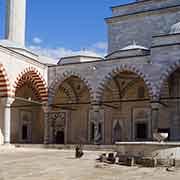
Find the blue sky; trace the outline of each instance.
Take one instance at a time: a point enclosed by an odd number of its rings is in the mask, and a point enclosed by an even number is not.
[[[111,16],[111,12],[110,7],[116,5],[124,4],[129,2],[133,2],[133,0],[51,0],[53,1],[45,0],[27,0],[27,23],[26,44],[27,46],[44,52],[59,49],[66,51],[79,51],[83,49],[91,50],[101,54],[105,52],[105,48],[107,43],[107,28],[103,18]],[[2,39],[4,35],[5,6],[5,0],[0,0],[0,22],[2,22],[0,28],[0,38]]]

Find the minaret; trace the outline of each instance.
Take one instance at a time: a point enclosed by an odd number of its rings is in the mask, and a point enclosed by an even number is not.
[[[26,0],[6,0],[6,24],[5,37],[6,39],[14,42],[24,47],[25,43],[25,37],[26,19]]]

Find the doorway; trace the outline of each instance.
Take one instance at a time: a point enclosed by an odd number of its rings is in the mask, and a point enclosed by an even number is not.
[[[25,143],[32,143],[32,136],[30,135],[32,135],[31,131],[32,133],[32,128],[30,123],[24,123],[23,125],[22,123],[20,137],[20,142]]]
[[[22,139],[23,141],[27,141],[28,137],[28,129],[27,125],[23,125],[22,128]]]
[[[64,138],[64,131],[57,131],[56,136],[56,144],[64,144],[65,143]]]

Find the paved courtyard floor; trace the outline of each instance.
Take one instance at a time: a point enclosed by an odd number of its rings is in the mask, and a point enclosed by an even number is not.
[[[127,167],[115,165],[111,165],[103,166],[95,161],[95,160],[100,152],[85,152],[85,156],[81,159],[74,159],[74,151],[70,150],[53,150],[39,149],[21,148],[5,149],[0,148],[0,180],[162,180],[180,180],[180,169],[173,172],[168,172],[163,168],[149,168]]]

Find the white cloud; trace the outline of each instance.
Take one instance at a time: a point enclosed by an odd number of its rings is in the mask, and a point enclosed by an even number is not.
[[[57,59],[58,58],[69,56],[80,55],[94,56],[98,56],[103,57],[105,54],[105,52],[99,52],[95,49],[91,48],[77,51],[74,51],[70,49],[62,48],[64,47],[52,48],[44,48],[40,46],[36,46],[33,45],[29,46],[29,49],[41,55],[46,56]]]
[[[98,42],[92,45],[85,49],[81,50],[76,50],[68,49],[63,47],[51,48],[46,48],[42,47],[41,43],[43,42],[41,38],[36,37],[34,38],[33,39],[33,44],[29,46],[29,49],[34,52],[42,56],[50,57],[48,58],[42,58],[46,61],[50,63],[57,63],[58,60],[62,57],[71,56],[82,55],[100,57],[104,57],[106,53],[107,49],[107,43],[105,42]]]
[[[108,47],[108,46],[107,42],[98,42],[94,44],[94,48],[101,49],[101,50],[105,50],[106,51]]]
[[[34,37],[33,39],[33,43],[36,44],[41,44],[43,42],[42,39],[41,39],[38,37]]]

